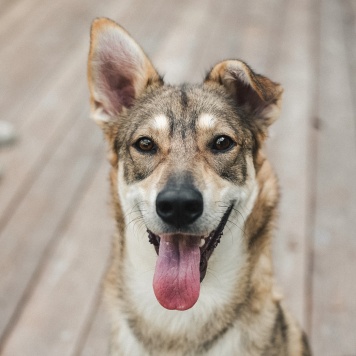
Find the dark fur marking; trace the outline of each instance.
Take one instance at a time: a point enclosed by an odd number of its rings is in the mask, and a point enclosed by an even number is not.
[[[132,163],[131,164],[127,164],[125,160],[124,165],[124,178],[126,183],[128,184],[132,184],[138,181],[140,181],[146,178],[152,173],[153,169],[147,169],[143,170],[138,168],[133,157],[132,156],[130,151],[129,150],[128,155],[128,156]],[[150,154],[146,154],[147,156]],[[148,156],[147,159],[149,159]]]
[[[168,109],[167,114],[167,116],[169,120],[169,136],[172,137],[175,129],[175,116],[172,110],[170,109]]]
[[[202,350],[206,352],[210,350],[213,346],[215,342],[221,338],[233,325],[233,323],[230,323],[222,329],[209,340],[205,342],[202,346]]]
[[[273,213],[275,209],[275,204],[272,206],[266,206],[263,208],[264,212],[262,220],[262,224],[261,224],[250,238],[249,243],[249,249],[250,249],[255,245],[257,241],[267,233],[269,228],[270,228],[270,221],[271,223]]]
[[[156,82],[160,84],[161,85],[163,85],[164,84],[163,77],[159,76],[157,80],[157,78],[148,78],[146,85],[146,87],[148,87]]]
[[[117,136],[114,140],[113,145],[113,149],[116,154],[117,152],[118,154],[120,145],[119,142],[118,138]]]
[[[241,168],[243,180],[242,184],[244,184],[247,178],[247,168],[246,161],[244,158],[244,161],[242,165],[241,164]]]
[[[312,355],[309,345],[307,337],[304,331],[302,334],[302,338],[303,352],[302,356],[310,356]]]
[[[135,172],[134,176],[134,180],[137,181],[139,181],[145,179],[148,175],[141,172]]]
[[[242,149],[241,150],[236,158],[235,163],[236,164],[238,164],[239,169],[239,173],[241,173],[242,179],[239,183],[242,184],[244,184],[247,178],[247,166],[245,156],[246,158],[246,150]]]
[[[257,162],[258,153],[261,145],[259,141],[255,135],[253,135],[252,140],[252,153],[254,166],[256,167],[256,171],[259,168]]]
[[[184,171],[183,172],[179,172],[179,174],[175,174],[173,173],[167,180],[167,182],[164,188],[165,189],[169,188],[171,189],[184,188],[197,189],[194,185],[194,179],[190,171]]]
[[[287,325],[285,317],[284,312],[280,304],[278,302],[278,316],[276,321],[277,321],[279,325],[282,338],[284,342],[284,344],[287,344],[288,332],[288,325]]]
[[[220,172],[220,176],[225,179],[233,183],[244,184],[246,180],[247,174],[247,170],[246,163],[244,155],[244,152],[239,152],[236,157],[232,164]]]
[[[238,179],[238,172],[231,171],[229,170],[225,170],[220,173],[220,176],[224,179],[231,182],[236,182]]]
[[[272,333],[270,339],[270,343],[267,347],[265,355],[270,355],[272,351],[273,355],[275,354],[273,351],[278,351],[278,355],[287,355],[287,350],[286,348],[288,344],[287,340],[288,336],[288,327],[283,310],[279,303],[277,305],[277,313],[274,325],[272,329]]]
[[[187,108],[188,104],[188,97],[185,89],[183,87],[181,90],[181,102],[182,106],[184,109]]]
[[[137,320],[130,318],[128,318],[127,321],[127,323],[129,327],[132,331],[136,337],[136,340],[143,346],[149,346],[144,344],[143,340],[144,339],[139,329],[138,327],[137,329]]]
[[[236,305],[235,305],[233,313],[233,319],[224,327],[219,331],[209,340],[205,342],[202,346],[202,350],[206,352],[210,350],[219,339],[225,334],[234,326],[234,322],[241,317],[241,313],[244,307],[244,306],[248,305],[249,296],[251,291],[250,289],[246,294],[245,297],[245,301]]]
[[[196,112],[194,110],[190,115],[189,120],[190,118],[189,125],[189,131],[190,129],[193,134],[196,134],[196,121],[198,116]]]

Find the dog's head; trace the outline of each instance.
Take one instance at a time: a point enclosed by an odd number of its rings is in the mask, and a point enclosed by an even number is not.
[[[260,75],[256,74],[244,63],[238,60],[230,60],[219,63],[210,71],[201,85],[170,86],[165,84],[143,51],[124,29],[107,18],[93,21],[88,70],[92,116],[103,129],[108,140],[114,156],[114,166],[118,171],[117,189],[126,224],[133,220],[133,216],[143,221],[148,239],[158,254],[153,284],[157,300],[168,309],[187,309],[194,305],[199,296],[200,284],[205,275],[209,258],[220,241],[224,228],[228,221],[245,219],[250,212],[257,193],[255,156],[266,135],[268,127],[278,116],[282,90],[279,85]]]

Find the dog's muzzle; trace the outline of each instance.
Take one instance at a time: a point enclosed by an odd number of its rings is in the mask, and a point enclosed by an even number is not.
[[[219,243],[225,226],[233,208],[233,204],[226,210],[216,228],[208,236],[190,235],[179,232],[179,227],[186,227],[181,223],[189,221],[191,223],[195,221],[203,212],[203,203],[201,194],[195,194],[191,192],[184,194],[180,197],[176,193],[177,191],[170,191],[166,194],[158,195],[157,202],[157,214],[159,210],[164,217],[161,219],[166,222],[171,221],[173,226],[178,228],[176,233],[155,234],[148,229],[148,235],[150,243],[153,244],[158,255],[153,284],[155,295],[162,306],[168,309],[185,310],[190,308],[195,304],[198,299],[200,290],[200,285],[206,274],[209,259],[215,249]]]

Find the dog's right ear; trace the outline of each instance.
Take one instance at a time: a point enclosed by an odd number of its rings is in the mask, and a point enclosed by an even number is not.
[[[91,117],[102,127],[116,119],[120,113],[129,108],[133,105],[135,99],[139,97],[149,85],[163,85],[162,80],[141,48],[129,34],[124,29],[114,22],[105,18],[100,18],[93,21],[91,29],[91,38],[88,65],[88,78],[90,94],[91,112]]]
[[[229,60],[218,63],[208,74],[204,82],[213,82],[218,84],[224,86],[227,91],[238,105],[247,112],[264,138],[267,134],[268,127],[275,121],[278,116],[280,111],[283,89],[280,85],[261,75],[254,73],[250,67],[245,63],[239,60]]]

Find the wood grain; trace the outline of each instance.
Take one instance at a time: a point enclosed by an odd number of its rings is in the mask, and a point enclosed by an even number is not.
[[[273,75],[273,79],[282,83],[285,90],[281,116],[271,128],[270,138],[268,144],[268,154],[274,166],[280,181],[281,195],[277,233],[274,243],[275,272],[288,306],[304,328],[307,328],[306,302],[305,297],[308,293],[307,289],[306,278],[308,271],[308,228],[309,184],[308,163],[313,157],[308,154],[309,144],[309,131],[311,127],[313,111],[313,87],[314,77],[312,57],[312,29],[311,4],[308,0],[296,1],[291,0],[286,2],[283,14],[280,14],[283,24],[280,29],[280,34],[276,48],[279,53],[275,61],[271,63],[271,71]]]
[[[110,219],[106,204],[108,189],[106,185],[106,168],[102,165],[97,169],[89,188],[83,193],[81,201],[63,229],[56,234],[56,247],[52,253],[48,253],[42,266],[35,290],[26,302],[26,308],[21,315],[16,327],[4,347],[4,353],[10,355],[44,355],[59,356],[72,354],[75,349],[75,344],[80,335],[81,329],[91,315],[92,308],[96,305],[101,279],[106,266],[114,223]]]
[[[313,270],[313,298],[312,341],[316,355],[354,355],[356,348],[355,327],[356,309],[355,286],[356,256],[355,222],[356,212],[356,157],[355,113],[353,107],[346,45],[342,23],[342,11],[340,2],[321,0],[320,54],[320,75],[318,89],[318,112],[319,124],[318,141],[316,209],[313,251],[314,255]]]

